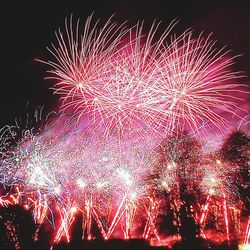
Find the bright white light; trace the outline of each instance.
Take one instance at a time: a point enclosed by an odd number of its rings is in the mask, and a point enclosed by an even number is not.
[[[137,195],[135,194],[137,193],[133,192],[130,194],[130,198],[133,199],[135,199]]]
[[[250,250],[250,244],[242,244],[238,245],[239,249],[240,250]]]
[[[82,179],[77,179],[76,183],[81,189],[85,188],[86,184]]]
[[[217,182],[216,181],[216,180],[213,176],[211,179],[212,184],[213,183]]]
[[[165,180],[161,182],[162,186],[164,187],[168,187],[168,185],[166,181]]]
[[[167,169],[171,170],[172,169],[172,165],[170,164],[168,164],[167,167]]]
[[[98,189],[102,189],[106,184],[105,182],[98,182],[97,181],[96,186]]]
[[[59,194],[61,192],[61,188],[58,186],[54,188],[54,192],[57,194]]]
[[[117,172],[118,172],[118,176],[122,179],[127,186],[130,186],[132,183],[132,178],[131,176],[126,170],[122,169],[118,169]]]
[[[210,194],[214,194],[215,192],[214,188],[213,190],[212,188],[210,191]]]
[[[75,213],[77,211],[77,207],[73,207],[69,210],[73,213]]]
[[[221,162],[218,158],[216,161],[217,164],[221,164]]]
[[[83,83],[79,83],[78,86],[78,88],[81,88],[79,89],[83,88]]]

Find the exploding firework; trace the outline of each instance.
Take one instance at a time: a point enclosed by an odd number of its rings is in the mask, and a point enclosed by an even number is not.
[[[38,239],[40,227],[48,218],[56,231],[52,238],[52,244],[56,244],[65,239],[68,243],[71,238],[71,228],[76,218],[76,214],[81,214],[83,238],[92,239],[96,236],[93,231],[93,223],[97,225],[104,239],[140,237],[147,239],[154,237],[159,244],[162,240],[157,223],[158,219],[163,214],[160,208],[166,206],[170,207],[177,230],[181,229],[181,207],[188,202],[190,210],[194,210],[194,218],[202,227],[202,233],[205,238],[205,227],[214,211],[216,203],[218,217],[223,216],[223,225],[225,225],[225,233],[228,241],[233,212],[239,226],[238,217],[241,213],[235,207],[232,197],[237,197],[232,180],[236,178],[237,168],[234,173],[230,164],[225,164],[218,160],[201,161],[202,155],[199,143],[187,136],[169,138],[155,151],[151,152],[133,144],[121,151],[121,145],[117,145],[115,140],[110,139],[108,143],[99,139],[97,144],[88,140],[90,136],[83,134],[81,129],[72,131],[72,133],[65,135],[57,134],[59,125],[65,127],[65,123],[55,123],[54,127],[49,125],[41,134],[32,132],[26,129],[25,136],[16,141],[15,147],[11,149],[11,153],[2,154],[4,158],[1,165],[1,183],[12,188],[6,196],[2,196],[0,202],[2,206],[20,205],[27,209],[31,209],[37,225],[34,239]],[[192,196],[202,206],[187,200]],[[10,144],[5,132],[6,144],[5,149]],[[167,205],[164,197],[168,197]],[[14,133],[6,133],[10,136]],[[205,197],[206,201],[202,202]]]
[[[242,99],[231,93],[236,92],[240,94],[244,92],[236,81],[243,76],[242,72],[230,71],[235,57],[229,57],[229,52],[224,49],[216,49],[214,41],[201,35],[197,39],[193,36],[191,31],[187,31],[178,37],[174,36],[168,42],[168,36],[176,22],[172,22],[160,37],[156,36],[159,24],[153,24],[148,34],[143,34],[143,25],[139,23],[133,28],[127,30],[122,26],[118,27],[109,20],[102,29],[97,29],[97,23],[90,29],[91,16],[85,24],[82,35],[79,31],[79,21],[75,32],[73,31],[72,18],[68,26],[66,22],[66,39],[61,32],[57,35],[58,47],[53,46],[51,51],[56,61],[45,62],[54,68],[50,72],[56,82],[54,91],[62,96],[62,110],[66,110],[70,107],[74,107],[74,112],[78,112],[78,120],[84,117],[91,129],[95,127],[103,130],[104,136],[108,136],[116,131],[119,135],[130,134],[144,136],[143,132],[150,132],[162,137],[170,133],[177,133],[187,129],[195,133],[202,134],[202,128],[216,132],[216,128],[223,131],[228,123],[227,119],[221,116],[222,111],[236,116],[236,102]]]
[[[180,131],[187,130],[202,134],[202,126],[213,131],[217,129],[224,131],[227,126],[228,120],[221,113],[228,113],[237,116],[236,102],[243,99],[239,98],[244,92],[241,85],[237,83],[237,79],[243,77],[242,72],[236,72],[232,71],[232,66],[236,57],[231,57],[225,48],[219,49],[216,48],[216,42],[209,38],[211,36],[205,37],[201,34],[198,38],[194,38],[191,31],[184,33],[181,37],[173,38],[170,43],[162,53],[159,59],[158,58],[160,79],[156,82],[158,83],[157,90],[163,101],[163,107],[165,114],[168,118],[168,129]]]
[[[6,190],[0,198],[0,206],[19,205],[32,210],[36,228],[33,239],[38,241],[40,226],[48,220],[53,227],[52,245],[64,239],[69,242],[71,238],[71,228],[79,212],[82,219],[82,239],[95,239],[94,227],[97,226],[103,239],[140,237],[146,239],[154,238],[157,243],[163,242],[158,222],[164,207],[170,208],[177,237],[182,233],[183,217],[188,217],[201,226],[201,236],[206,237],[206,225],[211,214],[222,217],[225,228],[226,240],[230,240],[230,224],[238,225],[240,212],[235,201],[239,195],[235,190],[234,184],[239,168],[229,163],[208,159],[202,150],[202,144],[191,136],[196,135],[200,138],[207,130],[224,132],[227,122],[226,117],[220,116],[222,112],[237,116],[236,104],[241,99],[231,93],[245,93],[237,82],[243,73],[231,71],[234,58],[224,48],[216,49],[214,41],[201,35],[195,38],[190,30],[177,37],[175,35],[169,38],[169,34],[176,22],[172,22],[162,34],[158,36],[159,24],[154,23],[147,35],[141,22],[131,28],[126,28],[124,24],[119,26],[109,19],[103,27],[99,27],[99,23],[93,23],[90,16],[81,30],[80,20],[76,24],[76,33],[72,17],[66,24],[65,35],[60,30],[56,34],[58,45],[53,45],[49,50],[54,57],[54,61],[44,62],[52,67],[49,78],[55,80],[54,91],[62,97],[60,113],[38,125],[40,129],[16,126],[6,126],[1,130],[0,141],[0,183]],[[9,238],[19,246],[13,223],[5,220]],[[246,235],[248,241],[249,235],[248,224]]]
[[[70,226],[74,220],[75,211],[81,211],[83,218],[83,236],[87,231],[87,238],[92,239],[92,219],[96,220],[104,238],[109,238],[115,233],[121,231],[119,223],[124,215],[132,217],[125,222],[128,228],[132,223],[133,209],[137,200],[142,200],[146,195],[147,184],[144,179],[151,165],[149,151],[142,151],[142,148],[132,144],[129,148],[124,148],[121,153],[121,145],[116,145],[111,139],[109,144],[100,141],[92,144],[91,141],[86,141],[89,137],[82,134],[81,130],[74,130],[71,134],[58,136],[56,132],[58,127],[57,122],[53,126],[47,126],[48,130],[43,130],[41,134],[33,134],[31,130],[25,130],[25,136],[16,141],[16,145],[8,156],[4,155],[1,166],[1,183],[12,188],[12,194],[1,198],[1,204],[5,206],[19,204],[32,210],[37,225],[37,231],[47,218],[49,211],[53,226],[56,230],[53,242],[58,243],[64,236],[68,242],[70,238],[69,234]],[[55,214],[59,219],[59,223],[54,221]]]

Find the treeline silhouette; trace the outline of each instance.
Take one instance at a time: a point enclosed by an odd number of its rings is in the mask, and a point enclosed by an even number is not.
[[[31,212],[26,210],[19,206],[12,206],[8,207],[0,207],[0,250],[50,250],[50,243],[52,235],[46,230],[45,226],[42,225],[39,231],[38,240],[34,240],[34,236],[37,228],[33,219]],[[53,250],[78,250],[82,249],[87,250],[162,250],[166,250],[171,248],[160,246],[150,246],[149,242],[141,239],[136,239],[124,240],[118,239],[106,240],[98,239],[87,241],[89,240],[82,240],[80,236],[81,232],[77,232],[77,226],[72,233],[72,239],[70,243],[61,242],[58,244],[53,246]],[[218,245],[214,245],[210,242],[191,236],[196,229],[193,228],[193,224],[187,221],[183,234],[187,233],[188,237],[183,237],[182,241],[175,244],[172,249],[177,250],[238,250],[237,242],[225,243]]]

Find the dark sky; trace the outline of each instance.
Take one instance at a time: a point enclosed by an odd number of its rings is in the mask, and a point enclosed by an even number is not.
[[[84,19],[94,11],[95,20],[99,18],[107,18],[114,13],[116,13],[115,20],[121,22],[129,19],[131,24],[135,24],[138,19],[144,19],[149,22],[155,19],[162,20],[163,24],[167,26],[174,18],[178,18],[180,21],[174,30],[177,32],[182,32],[187,28],[192,27],[198,32],[205,31],[205,34],[214,33],[213,38],[219,41],[218,46],[227,45],[233,52],[233,54],[244,54],[237,60],[237,68],[243,70],[250,76],[250,3],[248,0],[242,1],[237,0],[233,1],[228,0],[224,1],[207,1],[153,0],[148,1],[144,0],[125,1],[113,0],[103,0],[59,1],[51,0],[50,2],[42,1],[12,1],[0,4],[1,16],[1,74],[0,125],[13,123],[14,119],[23,115],[28,101],[32,106],[41,105],[45,105],[48,110],[52,110],[56,100],[56,98],[49,89],[52,83],[44,79],[48,68],[44,65],[35,61],[36,58],[48,59],[48,53],[45,48],[55,41],[54,31],[63,26],[65,17],[69,17],[72,13],[77,18]]]

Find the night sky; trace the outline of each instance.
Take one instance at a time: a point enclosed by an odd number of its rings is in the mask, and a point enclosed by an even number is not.
[[[94,10],[94,20],[101,18],[108,19],[112,14],[116,13],[115,20],[121,23],[126,20],[129,20],[129,26],[135,24],[138,19],[145,19],[148,26],[154,19],[162,20],[163,26],[167,27],[170,22],[175,18],[179,19],[179,22],[173,30],[179,34],[191,26],[197,33],[203,31],[207,34],[214,32],[213,38],[218,40],[218,46],[228,45],[228,49],[233,50],[232,55],[243,54],[236,62],[235,68],[244,71],[250,77],[250,1],[207,1],[153,0],[149,1],[137,0],[132,1],[106,0],[101,1],[93,0],[88,1],[84,0],[80,1],[49,1],[51,2],[42,1],[6,1],[0,5],[1,13],[1,71],[0,126],[13,123],[15,118],[23,116],[26,112],[26,106],[28,102],[33,107],[41,105],[45,105],[47,112],[54,109],[58,96],[53,96],[52,90],[48,89],[53,85],[50,80],[44,80],[48,67],[36,61],[36,58],[47,60],[51,57],[45,47],[50,46],[51,42],[56,42],[55,36],[55,32],[59,27],[63,27],[65,18],[73,14],[75,19],[80,18],[84,21]],[[247,84],[249,78],[245,78]]]

